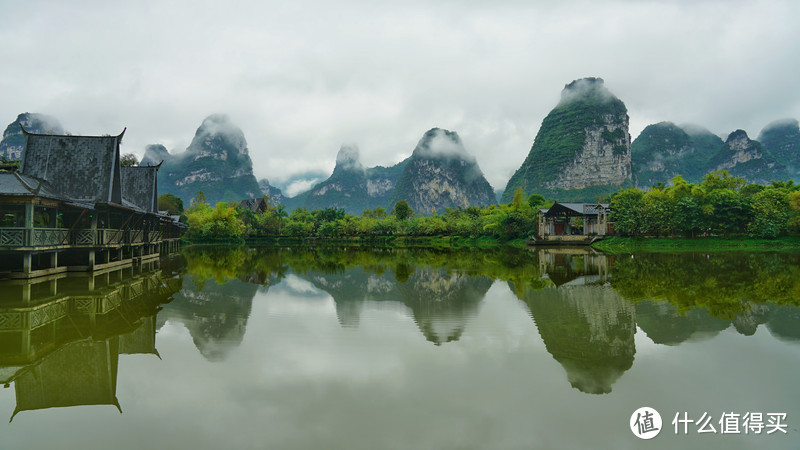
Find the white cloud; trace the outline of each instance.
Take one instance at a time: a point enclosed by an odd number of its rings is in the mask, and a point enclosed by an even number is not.
[[[755,137],[765,124],[783,117],[800,117],[800,90],[793,88],[800,55],[800,4],[787,0],[764,1],[556,2],[359,2],[249,2],[205,3],[155,0],[120,4],[96,1],[3,3],[5,22],[0,32],[1,90],[0,119],[9,123],[22,111],[38,112],[56,116],[68,131],[80,134],[116,133],[128,126],[123,151],[142,154],[147,144],[160,143],[172,151],[185,149],[203,119],[213,113],[228,113],[245,133],[257,176],[278,179],[309,170],[331,172],[340,143],[357,142],[364,166],[390,165],[409,155],[424,132],[434,126],[457,132],[493,186],[500,189],[526,157],[542,119],[558,101],[562,86],[579,77],[598,76],[628,106],[633,137],[649,124],[663,120],[698,123],[723,136],[740,127]]]

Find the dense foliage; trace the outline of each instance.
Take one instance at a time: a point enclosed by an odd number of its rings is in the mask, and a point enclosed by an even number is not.
[[[800,231],[800,186],[790,182],[775,182],[767,186],[746,183],[743,178],[730,175],[725,170],[707,174],[699,184],[687,183],[681,176],[674,177],[671,186],[658,185],[647,191],[632,188],[623,190],[612,197],[610,203],[615,230],[622,235],[642,235],[663,236],[682,235],[692,237],[711,234],[727,236],[734,234],[763,238],[774,238],[786,233]]]
[[[266,211],[256,212],[242,208],[237,202],[221,203],[212,208],[199,195],[185,213],[190,227],[188,238],[252,238],[275,237],[314,238],[373,238],[407,236],[414,237],[455,236],[466,238],[489,238],[500,241],[529,238],[536,230],[538,209],[553,203],[538,194],[528,196],[518,187],[510,203],[484,207],[448,208],[436,214],[426,215],[415,213],[408,203],[401,199],[389,213],[381,207],[363,211],[360,215],[349,214],[342,208],[331,207],[314,210],[299,207],[289,214],[282,205],[274,206],[267,201]],[[673,177],[671,186],[657,185],[647,191],[634,188],[623,189],[610,197],[611,217],[616,233],[625,236],[681,236],[692,237],[714,235],[728,237],[732,235],[765,238],[772,238],[800,231],[800,186],[791,182],[775,182],[767,186],[749,184],[742,178],[720,171],[707,174],[699,184],[688,183],[680,176]]]
[[[536,227],[536,207],[541,206],[545,200],[540,196],[525,198],[520,188],[512,204],[452,209],[448,208],[440,213],[427,216],[415,213],[405,200],[398,201],[391,213],[387,213],[382,207],[364,211],[358,216],[348,213],[342,208],[326,208],[314,210],[299,207],[289,214],[281,205],[276,206],[269,204],[264,212],[256,212],[242,208],[237,202],[219,203],[214,208],[197,198],[185,212],[190,227],[187,237],[192,238],[290,237],[303,238],[369,238],[407,236],[421,237],[442,236],[457,236],[467,238],[477,238],[486,237],[505,241],[528,238]]]
[[[171,215],[179,215],[183,214],[184,210],[184,206],[183,202],[181,198],[169,193],[159,195],[158,200],[158,211],[167,211]]]

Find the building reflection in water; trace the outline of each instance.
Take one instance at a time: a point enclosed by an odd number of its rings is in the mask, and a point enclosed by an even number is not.
[[[180,289],[181,279],[173,271],[177,266],[167,261],[162,268],[158,260],[140,266],[73,276],[64,274],[32,280],[6,282],[0,286],[1,297],[0,306],[0,382],[8,389],[13,382],[17,406],[10,419],[22,411],[83,405],[112,405],[122,411],[115,394],[119,354],[158,354],[155,344],[156,316],[161,304],[168,301],[171,295]]]

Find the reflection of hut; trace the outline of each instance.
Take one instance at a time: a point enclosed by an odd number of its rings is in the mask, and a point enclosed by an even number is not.
[[[595,251],[592,247],[546,247],[537,249],[537,256],[541,277],[551,279],[557,287],[565,284],[576,285],[584,284],[605,283],[609,278],[608,273],[609,267],[607,255]]]
[[[610,225],[608,221],[609,205],[601,203],[556,203],[548,209],[539,211],[537,232],[535,244],[556,244],[560,243],[577,244],[588,244],[610,233]]]
[[[116,339],[97,341],[87,339],[65,345],[39,363],[29,368],[14,380],[17,402],[17,406],[11,418],[22,411],[85,405],[113,405],[121,411],[116,395],[116,388],[118,361],[118,348]]]

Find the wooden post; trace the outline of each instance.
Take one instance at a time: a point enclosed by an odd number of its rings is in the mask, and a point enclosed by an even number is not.
[[[32,252],[25,252],[23,255],[23,273],[26,274],[30,274],[32,270]]]
[[[23,303],[28,304],[29,304],[31,300],[31,296],[32,286],[30,283],[26,283],[21,286],[22,288],[22,299]]]
[[[33,227],[34,207],[33,203],[26,203],[24,213],[24,227],[25,229],[23,235],[23,246],[31,246],[33,239]]]

